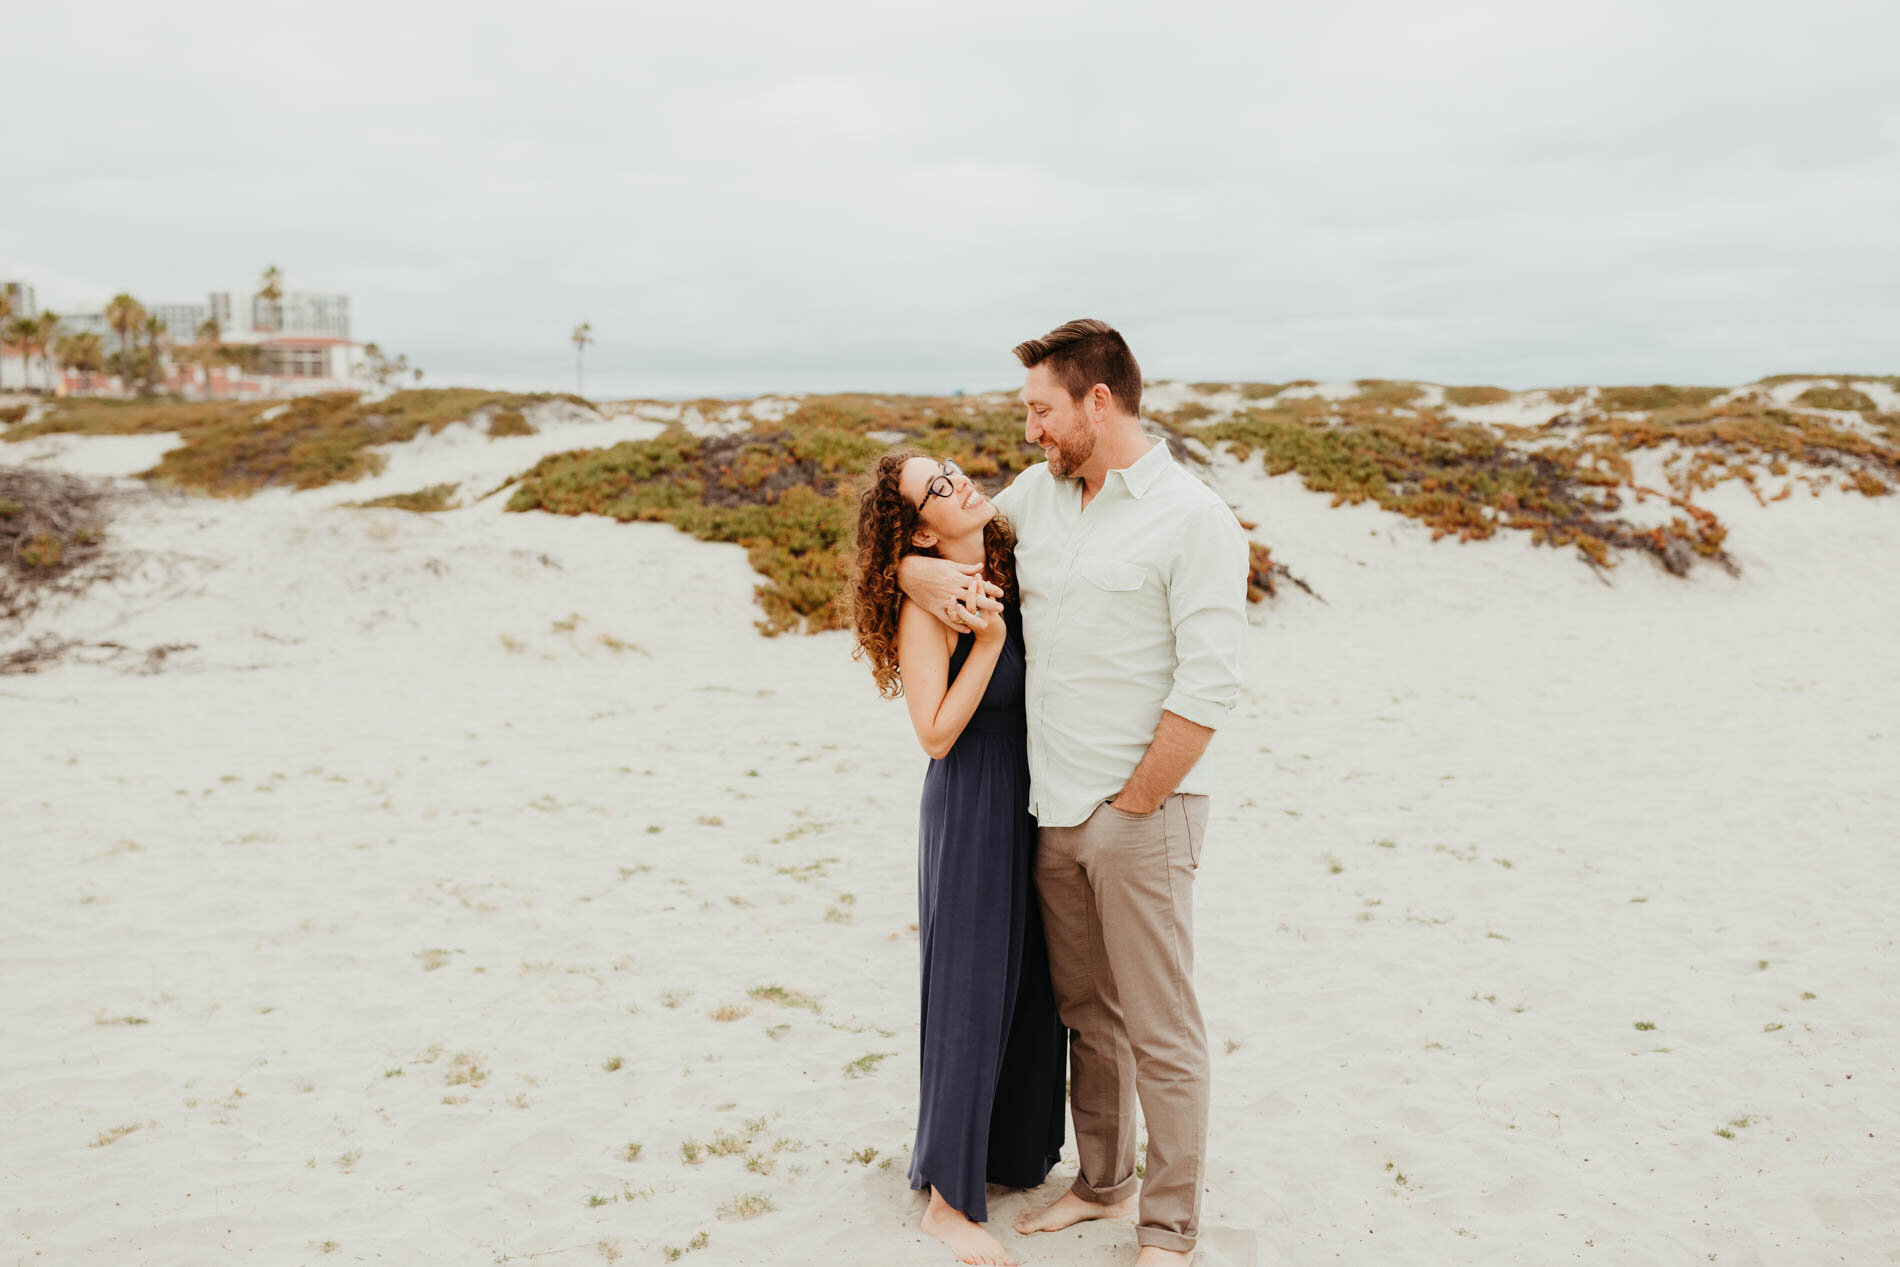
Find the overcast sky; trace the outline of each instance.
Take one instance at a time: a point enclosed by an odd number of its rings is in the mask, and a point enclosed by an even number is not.
[[[1892,3],[1469,2],[1200,5],[952,4],[332,3],[288,6],[245,3],[9,5],[0,22],[0,278],[29,280],[55,309],[95,307],[121,289],[148,301],[190,301],[279,264],[292,286],[349,293],[356,337],[408,355],[438,382],[572,388],[572,325],[590,320],[589,395],[735,394],[777,389],[977,390],[1020,383],[1009,346],[1074,316],[1100,316],[1124,330],[1150,378],[1409,377],[1521,387],[1579,382],[1738,382],[1789,369],[1900,372],[1900,5]]]

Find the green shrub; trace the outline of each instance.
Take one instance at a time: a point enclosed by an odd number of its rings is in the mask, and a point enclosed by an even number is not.
[[[538,510],[670,523],[700,539],[742,544],[753,568],[766,578],[756,593],[766,614],[759,627],[770,635],[802,627],[812,631],[843,627],[848,617],[839,601],[849,573],[855,523],[855,482],[889,446],[866,433],[898,433],[923,453],[955,459],[980,485],[993,492],[1042,454],[1024,441],[1013,408],[998,403],[942,398],[839,395],[807,398],[790,417],[734,435],[699,438],[676,426],[655,439],[551,455],[522,476],[507,506],[510,511]]]
[[[494,414],[488,425],[488,434],[491,438],[532,435],[536,433],[536,429],[527,421],[524,413],[518,409],[504,409]]]

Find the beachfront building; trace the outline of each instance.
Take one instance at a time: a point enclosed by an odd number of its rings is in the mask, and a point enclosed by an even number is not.
[[[204,302],[145,303],[145,312],[163,323],[157,379],[159,390],[227,397],[282,396],[361,388],[363,382],[364,350],[350,338],[350,297],[343,293],[288,290],[271,299],[253,287],[211,291]],[[61,313],[58,335],[96,334],[106,359],[106,370],[82,374],[66,370],[35,355],[30,364],[17,347],[0,356],[0,390],[51,390],[56,394],[122,394],[137,387],[122,383],[116,372],[121,340],[102,309]],[[199,330],[208,319],[218,322],[220,345],[252,345],[258,350],[245,369],[228,363],[205,363],[178,353],[198,341]],[[14,312],[38,312],[34,288],[22,282],[0,283],[0,292],[13,296]],[[133,339],[134,350],[147,345],[143,332]]]
[[[209,297],[209,315],[219,323],[222,337],[228,341],[259,342],[276,337],[295,336],[350,340],[349,298],[346,294],[295,290],[284,290],[278,299],[270,299],[252,289],[213,291]]]

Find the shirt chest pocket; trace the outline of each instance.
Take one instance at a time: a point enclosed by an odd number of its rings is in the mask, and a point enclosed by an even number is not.
[[[1075,560],[1070,602],[1072,611],[1095,633],[1102,646],[1115,648],[1117,656],[1127,654],[1168,630],[1164,593],[1158,585],[1150,584],[1150,569],[1126,559],[1084,554]]]
[[[1146,579],[1146,570],[1139,565],[1118,559],[1096,556],[1080,556],[1076,563],[1077,573],[1093,588],[1113,594],[1139,590]]]

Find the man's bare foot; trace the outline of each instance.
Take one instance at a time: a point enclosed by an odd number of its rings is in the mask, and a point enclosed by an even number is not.
[[[1189,1267],[1194,1257],[1194,1251],[1173,1251],[1153,1246],[1142,1246],[1135,1261],[1135,1267]]]
[[[1105,1204],[1088,1201],[1071,1191],[1040,1211],[1026,1211],[1017,1217],[1014,1224],[1016,1231],[1023,1235],[1061,1230],[1080,1222],[1099,1219],[1132,1217],[1137,1211],[1137,1198],[1132,1196],[1118,1202]]]
[[[920,1222],[921,1230],[941,1241],[965,1264],[979,1264],[994,1267],[1018,1267],[1018,1260],[1008,1253],[997,1239],[981,1226],[947,1203],[933,1186],[929,1205]]]

